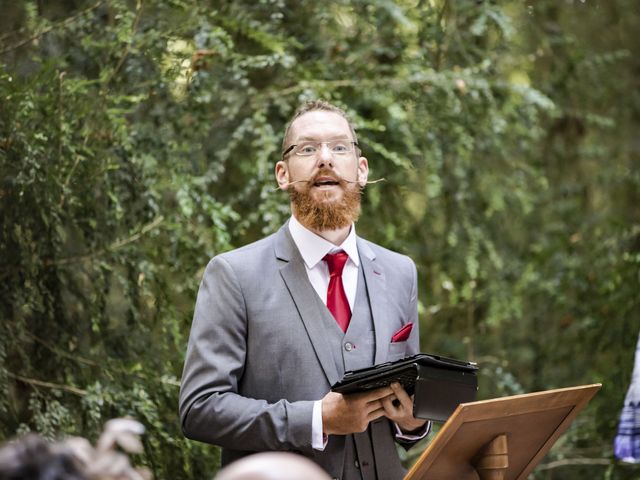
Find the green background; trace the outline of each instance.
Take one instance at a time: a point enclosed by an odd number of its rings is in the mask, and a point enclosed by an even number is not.
[[[82,0],[0,1],[0,440],[33,430],[52,438],[75,433],[94,440],[106,419],[129,414],[146,424],[145,453],[134,460],[150,467],[157,479],[211,479],[218,466],[218,449],[183,439],[177,417],[179,379],[198,284],[209,257],[272,233],[289,216],[287,195],[275,191],[273,168],[278,159],[284,124],[299,103],[319,96],[345,108],[353,116],[373,179],[387,179],[366,189],[358,234],[413,257],[418,267],[422,351],[478,361],[481,367],[480,399],[602,381],[604,387],[536,470],[534,479],[640,478],[640,467],[618,463],[612,456],[612,442],[629,380],[640,323],[640,34],[640,6],[636,0],[444,1],[306,1]],[[404,459],[409,466],[421,447]]]

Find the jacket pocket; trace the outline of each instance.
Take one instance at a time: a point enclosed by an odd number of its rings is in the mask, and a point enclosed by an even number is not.
[[[406,353],[407,341],[403,341],[401,342],[393,342],[389,344],[389,348],[388,352],[387,361],[393,361],[401,359],[405,357]]]

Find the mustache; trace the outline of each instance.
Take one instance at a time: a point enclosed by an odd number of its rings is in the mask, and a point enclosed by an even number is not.
[[[361,183],[356,180],[348,180],[335,173],[327,174],[324,172],[319,172],[319,173],[309,178],[292,181],[278,186],[272,190],[274,192],[282,189],[286,187],[300,183],[315,183],[316,179],[321,176],[330,177],[336,181],[340,183],[344,182],[345,183],[352,184]],[[381,178],[366,181],[365,184],[375,184],[381,182],[386,181],[386,178],[382,177]]]

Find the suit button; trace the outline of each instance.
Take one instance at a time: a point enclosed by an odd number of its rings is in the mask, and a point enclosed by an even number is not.
[[[344,346],[345,350],[349,352],[354,348],[353,344],[350,342],[346,342]]]
[[[356,461],[354,463],[356,468],[360,468],[360,466],[358,460],[354,460]]]

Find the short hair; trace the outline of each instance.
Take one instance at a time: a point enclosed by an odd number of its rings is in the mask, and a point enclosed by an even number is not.
[[[318,100],[311,100],[304,103],[298,107],[286,126],[282,143],[282,152],[284,152],[287,147],[288,138],[291,126],[297,118],[308,112],[317,111],[327,111],[336,113],[345,119],[348,124],[355,143],[358,144],[357,135],[354,127],[347,113],[342,109],[324,100],[316,99]]]
[[[38,435],[30,433],[0,447],[0,479],[7,480],[88,480],[87,476],[72,453],[60,445],[51,444]]]

